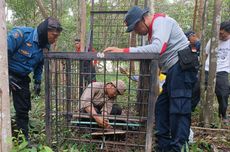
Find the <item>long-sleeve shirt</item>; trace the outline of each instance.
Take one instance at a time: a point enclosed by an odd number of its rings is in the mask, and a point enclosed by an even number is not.
[[[149,40],[150,43],[148,45],[136,47],[130,47],[129,50],[130,53],[140,52],[149,53],[158,53],[160,54],[159,61],[159,66],[161,70],[163,73],[167,73],[167,70],[175,64],[178,60],[178,51],[182,50],[187,47],[188,47],[189,43],[189,42],[184,34],[182,30],[176,21],[170,17],[157,14],[156,13],[153,17],[152,23],[150,27]]]
[[[83,109],[87,107],[92,105],[94,108],[101,112],[106,111],[108,113],[110,113],[111,112],[113,103],[115,102],[114,99],[110,99],[105,93],[104,87],[105,89],[105,84],[101,82],[94,82],[90,84],[89,84],[87,88],[84,91],[81,97],[81,99],[79,103],[80,105],[79,104],[80,109]]]
[[[34,77],[33,77],[35,81],[40,82],[43,69],[44,60],[43,53],[43,49],[39,47],[37,29],[34,29],[30,27],[17,27],[13,29],[8,33],[7,41],[8,45],[8,51],[9,67],[9,71],[16,73],[21,76],[26,76],[30,74],[32,72],[34,73]],[[48,50],[49,46],[47,46]]]

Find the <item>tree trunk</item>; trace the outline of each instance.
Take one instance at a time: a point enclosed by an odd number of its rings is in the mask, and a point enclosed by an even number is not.
[[[55,18],[57,18],[57,0],[51,0],[52,12],[52,16]]]
[[[80,1],[81,11],[81,16],[80,14],[81,18],[81,25],[80,23],[81,29],[80,37],[81,41],[81,52],[84,52],[85,50],[85,43],[86,29],[86,2],[87,1],[84,0]]]
[[[46,8],[45,8],[42,0],[36,0],[38,6],[42,14],[43,18],[46,18],[44,19],[48,18],[48,13],[46,12]]]
[[[206,107],[206,113],[204,116],[204,126],[207,127],[213,122],[213,104],[215,97],[215,91],[216,67],[217,65],[216,60],[217,62],[216,53],[217,55],[216,48],[218,47],[219,37],[219,31],[221,19],[221,12],[222,0],[215,0],[214,3],[214,13],[213,18],[212,31],[211,46],[210,51],[211,49],[210,55],[209,70],[209,74],[206,99],[206,104],[205,109]]]
[[[197,6],[198,0],[195,0],[194,12],[193,21],[193,31],[196,31],[196,24],[197,14],[197,10],[198,4]]]
[[[135,47],[137,44],[136,40],[137,36],[136,38],[136,33],[135,32],[131,32],[130,46],[133,47]],[[130,64],[131,64],[131,68],[130,71],[132,74],[135,73],[135,66],[134,61],[131,61]],[[134,5],[138,5],[138,0],[135,0],[134,3]]]
[[[204,9],[204,0],[200,0],[199,3],[199,8],[198,12],[199,10],[197,23],[196,30],[196,35],[201,38],[202,32],[202,23],[203,17],[204,11],[203,13]],[[202,42],[204,42],[203,40]]]
[[[155,0],[150,0],[149,3],[150,11],[151,13],[155,13],[155,10],[154,6]]]
[[[80,4],[80,0],[77,0],[76,4],[77,6],[76,5],[77,10],[76,13],[77,11],[76,18],[76,26],[77,24],[76,29],[76,34],[78,37],[79,38],[80,29],[79,24],[80,26],[81,16],[80,18],[81,13]]]
[[[57,0],[51,0],[51,4],[52,10],[51,9],[52,14],[52,18],[53,17],[57,19],[58,18],[57,15]],[[57,41],[51,45],[51,50],[56,52],[57,50],[58,42]]]
[[[202,20],[201,18],[202,25],[201,28],[202,33],[201,34],[201,42],[203,42],[201,46],[200,60],[200,64],[203,65],[205,65],[206,55],[205,46],[207,37],[204,36],[206,36],[207,26],[207,22],[208,10],[207,12],[208,6],[208,0],[205,0],[203,4],[199,6],[203,8]],[[205,93],[205,66],[202,66],[200,72],[200,101],[201,107],[204,107],[206,94]],[[204,120],[204,117],[206,109],[204,108],[202,108],[200,113],[199,120],[201,122],[205,121]]]
[[[0,147],[0,151],[5,152],[6,152],[10,151],[11,147],[11,128],[10,109],[10,102],[9,91],[8,72],[8,65],[7,46],[7,38],[6,33],[7,31],[5,21],[5,2],[6,1],[2,0],[0,2],[0,21],[1,25],[0,30],[0,44],[1,48],[0,55],[0,68],[1,66],[0,75],[1,75],[0,80],[0,113],[1,111],[0,118],[0,134],[1,132],[0,140],[1,144]]]

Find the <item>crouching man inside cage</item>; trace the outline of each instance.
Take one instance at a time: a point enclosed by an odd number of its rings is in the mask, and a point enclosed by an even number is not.
[[[108,83],[104,84],[103,82],[94,82],[88,85],[88,86],[84,91],[81,97],[80,106],[80,112],[83,113],[88,113],[94,118],[98,125],[107,129],[113,128],[112,127],[109,123],[109,121],[106,116],[109,115],[121,115],[122,111],[121,107],[117,104],[115,102],[117,95],[123,95],[126,89],[126,87],[125,83],[121,80],[116,80],[118,81],[112,81]],[[100,114],[103,116],[98,116],[98,114]]]

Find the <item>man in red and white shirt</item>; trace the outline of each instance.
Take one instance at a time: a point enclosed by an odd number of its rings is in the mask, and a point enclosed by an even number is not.
[[[166,73],[166,80],[163,86],[163,89],[157,100],[155,108],[156,135],[157,139],[157,144],[156,151],[179,151],[187,145],[191,121],[191,104],[192,90],[194,85],[197,80],[197,70],[194,68],[190,68],[183,71],[179,63],[178,52],[184,50],[191,52],[189,47],[189,42],[177,22],[164,14],[149,14],[147,9],[142,10],[142,9],[134,5],[127,13],[125,17],[125,22],[127,26],[127,32],[133,31],[139,35],[148,35],[149,45],[125,48],[109,47],[104,50],[104,52],[131,53],[159,53],[159,67],[162,73]]]

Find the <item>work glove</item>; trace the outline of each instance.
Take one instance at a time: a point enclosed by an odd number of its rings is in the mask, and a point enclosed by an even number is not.
[[[40,96],[41,88],[41,87],[40,83],[35,83],[34,86],[34,92],[36,96]]]

